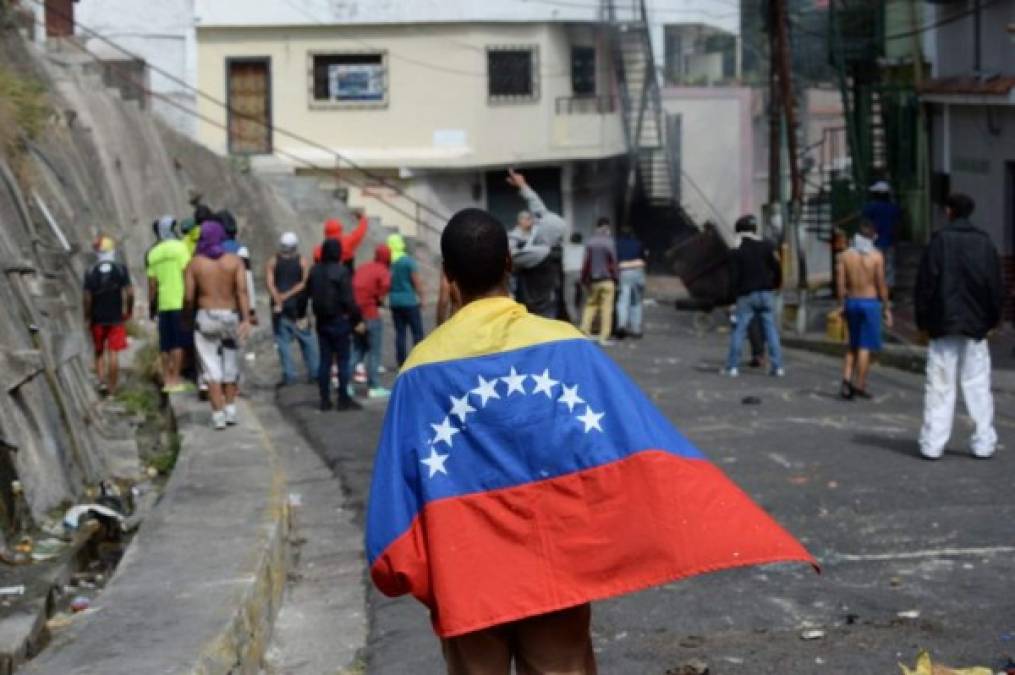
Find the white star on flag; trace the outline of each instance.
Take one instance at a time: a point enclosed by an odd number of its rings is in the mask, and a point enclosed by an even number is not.
[[[450,396],[452,407],[450,415],[458,417],[460,422],[464,424],[466,420],[466,416],[470,413],[476,412],[476,409],[471,406],[468,401],[468,394],[459,398],[455,398],[454,396]]]
[[[451,446],[452,444],[452,437],[461,431],[452,426],[449,417],[445,417],[443,421],[439,424],[430,424],[436,434],[432,443],[435,447],[439,442],[444,442]]]
[[[547,369],[540,375],[531,375],[532,379],[536,382],[536,386],[531,393],[534,395],[538,393],[544,393],[547,397],[552,399],[552,389],[560,383],[550,377],[548,369]]]
[[[528,375],[519,375],[513,366],[509,375],[500,378],[508,387],[506,395],[509,396],[514,392],[518,392],[524,395],[526,394],[523,384],[528,377]]]
[[[469,393],[479,396],[481,400],[481,407],[485,407],[489,399],[494,398],[499,400],[500,397],[496,390],[497,378],[489,381],[485,380],[482,376],[478,376],[479,385]]]
[[[435,447],[431,446],[431,451],[429,457],[421,460],[421,463],[427,466],[429,470],[429,478],[433,478],[438,473],[447,474],[445,463],[449,456],[448,454],[441,455],[437,452]]]
[[[576,405],[584,403],[586,402],[578,396],[578,385],[569,388],[568,386],[562,384],[563,394],[559,397],[558,401],[568,406],[569,412],[573,412]]]
[[[603,431],[600,422],[605,413],[597,413],[592,410],[591,407],[586,406],[585,413],[582,415],[577,417],[578,420],[584,424],[586,434],[590,432],[593,428],[601,432]]]

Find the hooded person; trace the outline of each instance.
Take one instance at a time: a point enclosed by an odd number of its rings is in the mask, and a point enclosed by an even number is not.
[[[368,388],[368,397],[373,398],[385,398],[390,395],[390,391],[380,385],[379,370],[382,349],[383,325],[379,310],[390,289],[391,283],[390,267],[391,263],[391,251],[387,245],[381,244],[376,247],[374,260],[357,268],[353,277],[354,297],[362,313],[366,328],[366,334],[363,340],[354,339],[352,364],[365,363]]]
[[[220,222],[212,220],[203,223],[196,254],[186,271],[186,300],[188,309],[196,309],[194,342],[202,373],[207,383],[214,428],[220,430],[237,423],[237,408],[235,403],[239,382],[239,344],[249,331],[250,308],[247,303],[246,280],[242,263],[238,256],[227,251],[224,245],[228,235]]]
[[[296,379],[296,373],[291,354],[291,343],[294,338],[299,344],[309,380],[316,380],[319,367],[319,356],[317,340],[311,328],[308,316],[308,296],[306,289],[310,267],[308,261],[299,253],[299,239],[294,232],[285,232],[280,237],[276,254],[269,259],[265,271],[266,284],[271,298],[272,326],[282,372],[281,387],[293,383]]]
[[[509,241],[514,270],[517,299],[532,312],[547,318],[559,318],[562,306],[563,266],[563,238],[568,226],[561,216],[548,208],[539,195],[527,182],[522,174],[509,169],[507,183],[518,189],[519,195],[526,203],[526,209],[518,213],[515,227],[508,232]]]
[[[349,371],[350,337],[353,331],[362,333],[365,328],[362,323],[360,310],[355,301],[350,272],[342,262],[342,245],[339,239],[326,239],[322,246],[321,260],[312,267],[308,281],[309,294],[316,321],[320,359],[318,378],[321,411],[332,409],[331,386],[331,370],[333,364],[337,364],[339,384],[338,391],[338,407],[339,411],[361,408],[349,395]]]
[[[368,221],[365,214],[361,212],[358,215],[358,223],[356,229],[349,233],[345,234],[343,222],[335,217],[324,222],[324,240],[338,240],[342,246],[342,262],[348,265],[351,273],[357,249],[362,242],[366,234],[368,226]],[[322,244],[314,247],[313,258],[315,262],[319,262],[321,258]]]
[[[186,244],[176,237],[176,220],[171,216],[162,216],[152,224],[158,243],[150,249],[146,257],[146,267],[148,282],[148,298],[153,318],[157,317],[160,349],[162,361],[164,392],[173,393],[187,390],[180,376],[183,359],[183,350],[191,344],[189,332],[184,329],[182,318],[184,302],[184,272],[191,258],[190,252]]]
[[[406,360],[408,353],[406,337],[407,332],[411,333],[414,346],[423,340],[423,330],[421,309],[424,303],[423,288],[419,270],[419,264],[407,250],[407,244],[400,234],[391,234],[387,240],[392,259],[389,301],[394,325],[396,360],[399,366]]]
[[[211,218],[220,223],[225,233],[225,239],[222,243],[222,247],[226,252],[238,255],[243,262],[247,279],[246,285],[248,296],[248,302],[251,309],[251,321],[253,325],[257,325],[256,307],[257,303],[256,292],[256,287],[254,283],[250,253],[248,247],[238,241],[238,224],[234,215],[228,209],[222,209]]]
[[[84,277],[83,290],[83,313],[93,339],[96,373],[101,393],[115,393],[118,381],[118,353],[128,347],[125,322],[131,318],[133,310],[133,289],[127,267],[116,261],[115,241],[109,237],[100,236],[93,244],[97,260]]]

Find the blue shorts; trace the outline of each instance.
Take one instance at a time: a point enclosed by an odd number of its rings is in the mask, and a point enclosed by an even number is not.
[[[192,341],[192,336],[184,329],[182,319],[182,310],[175,310],[171,311],[159,311],[158,316],[158,328],[160,351],[164,353],[177,349],[183,349],[189,347]]]
[[[846,300],[844,308],[845,317],[849,332],[849,344],[851,349],[861,349],[873,351],[879,351],[882,347],[882,304],[880,300],[873,298],[851,298]]]

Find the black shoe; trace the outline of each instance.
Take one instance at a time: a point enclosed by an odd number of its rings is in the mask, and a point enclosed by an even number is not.
[[[757,357],[752,357],[749,363],[749,367],[754,368],[760,368],[763,364],[761,358]]]
[[[334,406],[330,400],[322,400],[320,403],[320,411],[328,411],[332,410]]]
[[[354,400],[350,398],[343,398],[338,401],[337,410],[339,411],[358,410],[362,410],[363,406]]]
[[[839,394],[841,399],[848,400],[852,400],[855,394],[856,393],[852,384],[848,380],[843,380],[841,384]]]
[[[874,397],[864,389],[859,389],[853,386],[853,391],[855,396],[866,400],[870,400]]]

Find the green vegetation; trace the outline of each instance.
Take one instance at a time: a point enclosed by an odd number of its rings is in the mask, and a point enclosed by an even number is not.
[[[37,80],[23,77],[0,65],[0,150],[7,154],[13,153],[18,147],[21,133],[30,138],[36,138],[43,132],[52,112],[47,100],[44,85]]]
[[[181,446],[180,434],[171,431],[168,436],[168,443],[156,453],[149,457],[148,464],[158,470],[161,475],[167,475],[173,470],[179,454]]]
[[[161,376],[160,355],[157,344],[151,341],[146,341],[143,345],[135,354],[133,364],[133,369],[139,377],[150,382],[158,382]]]
[[[150,382],[143,381],[141,382],[132,382],[118,391],[116,395],[117,401],[123,404],[129,414],[146,417],[153,416],[159,412],[161,403],[158,391]]]

